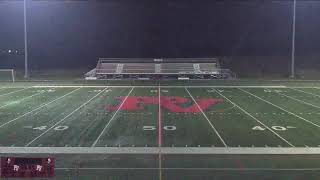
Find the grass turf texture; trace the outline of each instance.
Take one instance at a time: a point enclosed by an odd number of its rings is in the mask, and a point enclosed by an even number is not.
[[[318,147],[320,143],[320,109],[320,89],[314,88],[304,88],[310,84],[292,88],[255,88],[195,87],[189,88],[160,86],[160,95],[157,87],[53,87],[32,87],[35,83],[7,84],[0,89],[0,146],[61,147],[92,147],[120,146],[125,147],[159,147],[159,136],[161,136],[161,147],[263,147]],[[319,169],[313,169],[320,167],[319,156],[315,155],[297,156],[240,156],[212,155],[184,156],[164,155],[162,159],[163,179],[176,179],[182,177],[186,179],[209,179],[213,177],[217,179],[247,179],[253,177],[264,179],[295,179],[304,178],[315,179],[320,176]],[[83,179],[105,177],[109,179],[158,179],[158,156],[134,155],[120,156],[112,155],[84,157],[78,156],[73,157],[57,155],[57,178],[61,179],[76,176]],[[224,101],[197,112],[175,112],[163,105],[165,97],[179,97],[188,99],[187,103],[177,104],[184,108],[192,106],[199,108],[199,99],[220,99]],[[139,110],[126,110],[127,103],[123,100],[127,97],[155,97],[154,102],[148,104],[138,103]],[[150,168],[145,171],[141,170],[120,169],[132,167]],[[108,166],[117,168],[108,170],[94,169]],[[115,110],[107,111],[109,105],[119,107]],[[199,169],[171,169],[169,168],[201,168]],[[84,168],[77,171],[79,164]],[[304,168],[305,170],[294,170],[294,168]],[[162,129],[159,134],[159,121]],[[161,108],[159,110],[159,99]]]

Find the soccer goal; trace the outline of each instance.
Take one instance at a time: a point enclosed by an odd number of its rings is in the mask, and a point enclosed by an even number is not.
[[[14,69],[0,69],[0,81],[7,82],[15,82],[15,73]]]

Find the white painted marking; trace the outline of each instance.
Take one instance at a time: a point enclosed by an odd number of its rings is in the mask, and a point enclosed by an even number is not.
[[[55,88],[74,87],[78,87],[87,88],[98,87],[105,88],[103,87],[118,88],[116,87],[123,88],[158,88],[158,86],[105,86],[99,85],[101,86],[79,85],[39,85],[35,86],[31,86],[35,88],[39,88],[50,87]],[[161,86],[164,88],[288,88],[285,86]]]
[[[46,126],[42,126],[38,127],[35,127],[31,129],[43,131],[44,130],[48,127]]]
[[[111,118],[102,131],[99,135],[94,142],[91,147],[94,147],[97,143],[105,131],[109,126],[111,122],[112,122],[114,118],[117,114],[118,112],[121,108],[133,90],[134,88],[133,86],[125,98],[116,111]]]
[[[320,168],[187,168],[184,167],[180,168],[161,168],[164,170],[202,170],[209,171],[207,170],[216,171],[320,171]],[[54,168],[57,170],[100,170],[144,170],[158,170],[158,168],[129,168],[131,167],[125,168],[118,168],[98,167],[93,168],[87,167],[79,168],[67,167],[63,167],[59,168]]]
[[[264,154],[290,154],[295,155],[302,154],[300,155],[309,154],[320,155],[320,147],[313,147],[307,148],[301,147],[297,148],[287,147],[282,148],[276,147],[267,147],[269,148],[261,147],[257,147],[253,148],[247,147],[227,147],[200,147],[202,148],[194,147],[190,147],[186,148],[180,147],[142,147],[120,147],[122,148],[114,147],[57,147],[4,147],[0,146],[0,154],[40,154],[90,154],[153,154],[158,155],[160,149],[163,154],[255,154],[259,155]]]
[[[29,88],[24,88],[19,90],[13,91],[5,94],[1,94],[0,97],[12,94],[18,92],[29,89],[30,88],[32,87],[27,87]]]
[[[280,126],[272,126],[272,129],[279,131],[283,131],[288,130],[284,127]]]
[[[308,92],[298,89],[294,88],[290,88],[290,89],[294,89],[293,90],[301,92],[307,94],[317,97],[320,97],[320,95],[319,95],[312,93]]]
[[[36,93],[26,97],[23,98],[19,100],[18,99],[19,103],[27,99],[35,96],[44,93],[42,92],[38,92],[40,93]],[[0,106],[0,109],[8,106],[13,104],[15,103],[10,103],[6,104],[2,106]]]
[[[70,127],[66,126],[58,126],[53,129],[57,131],[62,131],[68,129]]]
[[[173,131],[177,129],[176,126],[164,126],[163,129],[169,131]]]
[[[229,147],[227,145],[219,133],[208,118],[201,108],[196,101],[187,88],[185,88],[185,89],[189,95],[192,99],[195,104],[196,104],[198,108],[201,112],[207,121],[210,125],[211,127],[219,138],[221,142],[222,142],[225,147]]]
[[[0,124],[0,128],[1,128],[6,125],[19,119],[29,114],[30,114],[35,111],[42,108],[43,107],[44,107],[63,98],[67,96],[80,89],[82,88],[78,88],[66,94],[55,99],[54,100],[47,103],[44,103],[39,106],[36,108],[28,112],[27,112],[20,116],[5,123],[1,125]]]
[[[34,142],[48,132],[62,122],[73,114],[79,110],[94,99],[95,98],[100,95],[103,91],[101,91],[80,106],[76,109],[70,113],[62,119],[49,128],[44,132],[25,145],[26,147],[33,143]],[[106,89],[105,87],[104,91]]]
[[[290,126],[285,127],[288,129],[292,129],[297,127]]]
[[[278,92],[276,93],[280,95],[288,98],[299,102],[313,107],[320,109],[320,106],[317,106],[313,104],[303,101],[299,99],[295,98],[291,96],[289,96],[285,94],[279,93]]]
[[[268,101],[259,97],[259,96],[253,94],[245,90],[239,88],[239,90],[240,90],[257,98],[257,99],[261,99],[260,100],[265,102],[275,107],[277,107],[277,108],[282,110],[283,111],[287,112],[287,113],[292,115],[300,119],[313,125],[317,127],[320,127],[320,125],[314,123],[302,117],[283,108]]]
[[[237,107],[243,112],[249,116],[263,126],[274,134],[279,138],[285,142],[289,145],[293,147],[296,147],[292,144],[287,140],[281,136],[273,130],[263,123],[248,112],[240,107],[240,106],[236,104],[225,96],[219,92],[216,91],[217,93],[231,103]]]
[[[146,131],[152,131],[156,130],[156,127],[154,126],[143,126],[143,130]]]

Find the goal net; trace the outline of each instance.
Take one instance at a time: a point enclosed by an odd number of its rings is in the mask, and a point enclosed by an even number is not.
[[[0,69],[0,81],[5,82],[15,82],[15,73],[14,69]]]

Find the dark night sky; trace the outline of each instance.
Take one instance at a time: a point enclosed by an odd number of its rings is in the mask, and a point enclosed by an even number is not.
[[[291,1],[265,1],[249,0],[243,1],[223,0],[199,1],[165,0],[161,1],[149,0],[105,0],[100,2],[94,1],[35,1],[29,1],[28,8],[28,27],[30,58],[33,67],[58,67],[67,66],[71,67],[75,65],[84,66],[94,66],[98,57],[204,57],[227,56],[254,56],[258,55],[275,56],[290,56],[291,40],[292,6]],[[297,51],[298,55],[319,54],[320,30],[320,1],[299,1],[297,11]],[[19,1],[4,2],[0,0],[0,49],[23,49],[23,2]],[[0,61],[7,62],[23,61],[23,56],[16,58],[10,56],[0,55]]]

